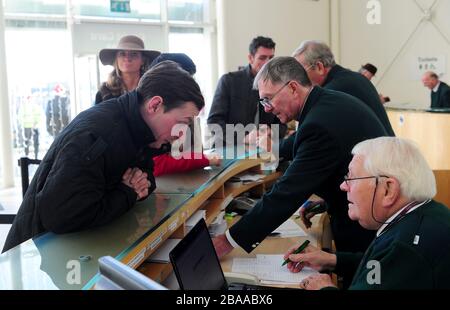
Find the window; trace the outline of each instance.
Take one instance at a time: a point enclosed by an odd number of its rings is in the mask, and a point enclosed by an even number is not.
[[[5,0],[5,6],[4,10],[5,14],[9,13],[13,14],[17,14],[26,16],[35,15],[59,15],[64,16],[66,13],[66,0],[19,0],[21,1],[13,0]]]
[[[195,78],[199,85],[205,98],[205,102],[210,102],[210,98],[212,98],[212,91],[213,85],[212,85],[211,62],[211,50],[200,48],[203,46],[210,46],[210,40],[209,36],[205,35],[203,28],[189,28],[171,27],[169,35],[169,52],[182,52],[187,54],[195,62],[197,71],[195,75]],[[200,116],[202,122],[207,119],[206,109],[204,109]]]
[[[14,163],[20,156],[37,157],[42,159],[55,137],[76,114],[92,106],[98,86],[105,80],[112,67],[103,67],[97,57],[101,48],[114,47],[122,36],[129,34],[139,35],[144,41],[146,48],[169,52],[184,52],[193,59],[197,67],[196,78],[204,94],[206,102],[210,102],[213,90],[212,79],[212,60],[214,56],[211,52],[213,43],[210,34],[213,27],[210,23],[210,0],[130,0],[131,13],[120,13],[110,12],[110,0],[3,0],[5,25],[5,44],[9,93],[10,116]],[[19,168],[15,166],[16,184],[20,184],[19,179],[20,175]],[[0,146],[0,153],[5,149]]]
[[[205,19],[204,16],[205,5],[205,1],[201,0],[190,0],[186,1],[180,0],[168,0],[168,18],[169,22],[178,22],[203,23]]]
[[[24,156],[41,159],[48,149],[54,138],[68,123],[70,119],[70,110],[69,89],[71,54],[69,46],[70,38],[66,29],[46,28],[22,28],[6,27],[5,38],[9,95],[14,156],[16,160]],[[20,176],[18,167],[16,167],[16,177]]]
[[[130,0],[130,13],[111,12],[110,7],[110,0],[78,0],[73,2],[74,15],[78,17],[88,17],[86,16],[95,17],[118,18],[124,18],[128,19],[132,18],[137,19],[145,19],[149,20],[160,21],[161,15],[160,0]]]

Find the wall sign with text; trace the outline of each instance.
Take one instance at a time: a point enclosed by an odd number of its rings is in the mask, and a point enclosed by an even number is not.
[[[415,80],[420,80],[423,74],[428,71],[432,71],[440,76],[446,73],[446,55],[440,55],[438,56],[418,56],[414,58],[412,62],[412,75]]]

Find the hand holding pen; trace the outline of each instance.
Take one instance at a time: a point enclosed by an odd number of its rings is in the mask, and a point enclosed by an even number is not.
[[[305,240],[301,245],[292,252],[292,254],[296,254],[300,253],[304,250],[305,250],[308,245],[310,242],[309,240]],[[287,263],[291,262],[291,261],[288,256],[284,261],[282,264],[282,266],[286,265]]]
[[[312,245],[308,242],[305,246],[301,247],[307,242],[305,241],[300,247],[297,245],[290,248],[284,256],[284,259],[288,261],[288,265],[287,266],[290,271],[295,273],[299,272],[306,266],[318,271],[329,271],[334,269],[336,265],[336,255],[334,254],[323,251]],[[302,251],[297,251],[300,249]]]

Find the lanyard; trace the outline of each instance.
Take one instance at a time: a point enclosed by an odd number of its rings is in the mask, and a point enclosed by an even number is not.
[[[380,236],[389,229],[395,224],[400,221],[403,217],[405,217],[408,212],[416,206],[425,204],[431,200],[426,200],[428,201],[424,201],[420,202],[414,201],[409,204],[394,218],[389,222],[388,222],[386,226],[381,232],[378,237]]]

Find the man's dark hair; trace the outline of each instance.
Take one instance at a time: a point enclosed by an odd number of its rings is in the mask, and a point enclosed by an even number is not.
[[[258,48],[261,47],[267,48],[270,49],[275,49],[276,44],[272,39],[268,37],[258,36],[252,40],[249,46],[249,51],[251,55],[255,55]]]
[[[203,97],[199,86],[190,74],[184,70],[176,63],[172,61],[163,61],[149,70],[142,76],[136,89],[138,93],[143,99],[142,103],[155,96],[161,96],[164,100],[163,104],[165,113],[170,110],[182,106],[185,102],[192,101],[200,111],[205,105]]]

